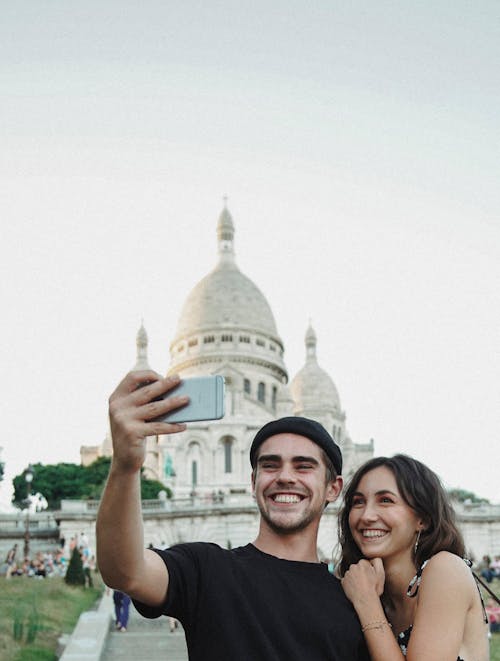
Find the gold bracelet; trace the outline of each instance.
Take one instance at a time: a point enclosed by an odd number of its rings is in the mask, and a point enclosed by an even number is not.
[[[386,620],[380,620],[382,621],[377,621],[368,623],[364,625],[362,625],[361,629],[363,633],[366,631],[374,629],[382,629],[385,625],[389,627],[390,628],[392,628],[392,625]]]

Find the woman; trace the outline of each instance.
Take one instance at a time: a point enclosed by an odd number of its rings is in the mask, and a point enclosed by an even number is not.
[[[340,516],[340,535],[342,557],[339,570],[344,590],[358,614],[370,653],[372,661],[391,661],[405,658],[409,661],[487,661],[489,657],[487,626],[481,598],[469,566],[464,560],[464,542],[454,522],[454,515],[438,477],[423,464],[405,455],[397,455],[391,458],[381,457],[372,459],[358,469],[347,488]]]

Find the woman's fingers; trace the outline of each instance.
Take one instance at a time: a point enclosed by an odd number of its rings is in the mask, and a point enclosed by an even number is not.
[[[371,560],[371,564],[375,573],[376,579],[376,586],[377,592],[380,596],[383,592],[385,581],[385,572],[382,560],[381,558],[375,558]]]

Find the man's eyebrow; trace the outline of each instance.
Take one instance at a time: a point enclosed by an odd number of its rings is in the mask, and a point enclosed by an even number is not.
[[[311,463],[317,465],[319,465],[319,461],[315,458],[310,456],[295,456],[297,457],[293,457],[292,461],[295,463],[304,463],[302,462]]]
[[[257,460],[257,463],[269,462],[281,462],[283,459],[281,455],[273,454],[266,454],[264,455],[260,455]],[[310,456],[304,456],[301,455],[292,457],[291,461],[294,463],[311,463],[315,465],[319,465],[319,461],[315,458]]]
[[[282,459],[280,455],[277,455],[269,454],[267,455],[260,455],[257,460],[257,463],[263,463],[261,462],[271,461],[278,462]]]

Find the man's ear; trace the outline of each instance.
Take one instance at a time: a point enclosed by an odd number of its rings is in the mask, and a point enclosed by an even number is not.
[[[252,494],[252,496],[255,496],[255,470],[257,469],[253,469],[251,475]]]
[[[342,476],[338,476],[328,482],[326,498],[326,502],[334,502],[339,496],[342,490],[343,486],[343,480]]]

